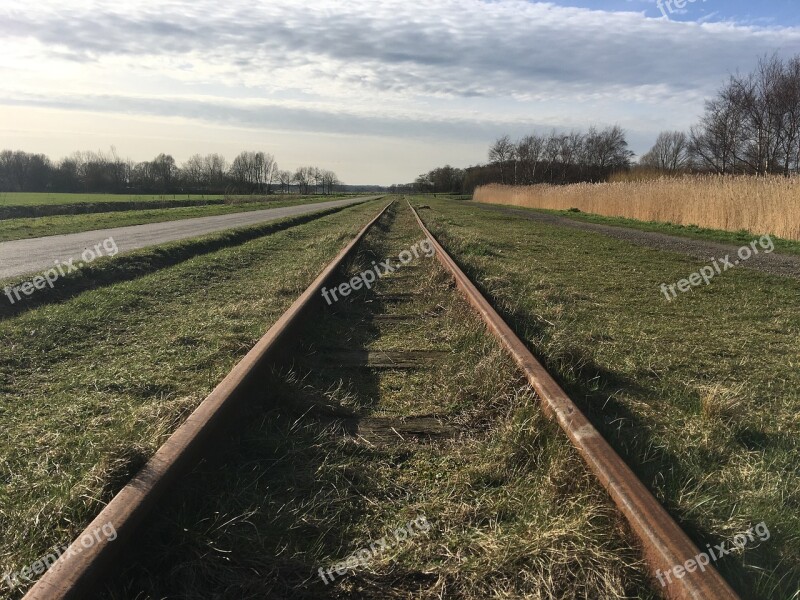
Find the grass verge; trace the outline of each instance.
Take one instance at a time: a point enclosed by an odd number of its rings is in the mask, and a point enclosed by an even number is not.
[[[290,198],[228,203],[220,199],[218,204],[212,204],[171,208],[148,208],[146,201],[141,209],[109,212],[92,212],[88,214],[74,214],[0,220],[0,242],[12,240],[65,234],[102,229],[192,218],[227,214],[329,201],[335,198],[331,196],[305,197]]]
[[[269,234],[312,221],[323,216],[338,212],[348,207],[334,207],[327,210],[280,219],[254,226],[234,229],[199,237],[146,248],[116,257],[106,257],[91,263],[60,279],[56,287],[45,287],[30,296],[21,296],[21,300],[13,304],[5,301],[0,301],[0,319],[19,314],[36,307],[65,300],[90,289],[95,289],[116,283],[135,279],[147,274],[226,247],[232,247]],[[27,276],[0,280],[0,288],[16,285],[28,279]]]

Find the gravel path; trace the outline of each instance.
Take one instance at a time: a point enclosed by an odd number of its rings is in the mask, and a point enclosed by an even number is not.
[[[584,222],[549,213],[503,206],[475,203],[471,205],[487,210],[520,217],[530,220],[561,227],[567,227],[597,233],[653,249],[674,252],[686,255],[704,262],[710,262],[715,258],[719,259],[729,254],[732,264],[737,258],[736,254],[740,246],[732,245],[628,228]],[[766,254],[759,248],[759,254],[741,262],[739,266],[773,275],[800,278],[800,255],[771,253]]]

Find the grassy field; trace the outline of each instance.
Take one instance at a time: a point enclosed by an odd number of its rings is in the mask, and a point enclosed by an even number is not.
[[[331,196],[316,196],[306,197],[294,196],[271,199],[267,201],[185,207],[106,212],[74,215],[61,215],[32,218],[21,218],[0,220],[0,241],[48,236],[117,227],[233,213],[328,201],[335,199]]]
[[[132,280],[91,291],[0,320],[0,426],[4,434],[0,446],[0,573],[21,570],[55,547],[69,542],[248,350],[321,269],[380,207],[380,202],[368,202],[298,226],[195,257],[166,268],[146,273]],[[158,248],[162,256],[181,249],[181,243]],[[113,262],[98,263],[96,269],[113,268]]]
[[[790,240],[800,240],[800,179],[777,177],[768,178],[707,176],[687,176],[658,180],[557,186],[541,185],[515,187],[495,185],[482,186],[475,191],[474,200],[481,202],[557,210],[576,208],[583,212],[601,215],[730,231],[744,230],[757,235],[770,234]]]
[[[27,206],[116,202],[155,202],[175,200],[204,200],[223,199],[223,195],[159,194],[118,194],[60,193],[8,192],[0,192],[0,205]]]
[[[264,196],[253,195],[187,194],[125,194],[85,193],[42,193],[20,192],[0,192],[0,205],[27,206],[110,203],[127,202],[155,202],[153,203],[186,200],[200,201],[229,199],[233,201],[248,201],[252,199],[265,198]],[[275,194],[265,197],[270,199],[281,200],[296,198],[296,194],[287,195],[283,194]],[[333,194],[337,196],[342,194]]]
[[[668,302],[658,289],[662,282],[678,280],[699,269],[700,263],[680,255],[646,249],[597,234],[566,229],[427,197],[417,202],[431,205],[420,213],[440,240],[495,303],[515,329],[701,547],[726,540],[760,522],[767,524],[772,538],[716,563],[745,599],[796,599],[800,586],[800,414],[800,281],[741,269],[726,273],[707,286]]]
[[[134,598],[459,598],[467,600],[490,598],[654,598],[638,553],[627,538],[625,525],[558,429],[546,421],[514,365],[494,341],[433,258],[421,258],[405,268],[323,310],[310,324],[290,365],[276,372],[243,421],[249,423],[217,447],[217,462],[200,467],[136,541],[136,551],[119,561],[119,572],[112,574],[104,598],[111,600]],[[399,202],[366,238],[358,257],[336,279],[344,282],[376,261],[394,257],[422,238],[409,209]],[[427,530],[391,547],[326,586],[317,569],[333,567],[358,551],[422,515],[427,519]],[[341,352],[381,354],[409,350],[444,353],[423,369],[339,367]]]
[[[622,227],[665,234],[699,240],[709,241],[738,246],[746,246],[753,240],[754,234],[745,230],[735,231],[726,231],[689,225],[680,225],[650,221],[641,221],[620,217],[607,217],[601,215],[563,210],[533,209],[517,207],[521,210],[538,211],[557,215],[579,221]],[[800,254],[800,242],[771,236],[776,251],[783,253]]]

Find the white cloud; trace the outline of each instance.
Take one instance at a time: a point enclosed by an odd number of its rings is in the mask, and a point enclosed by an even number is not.
[[[117,3],[83,0],[68,3],[45,0],[39,3],[0,6],[0,74],[5,82],[0,102],[139,115],[186,116],[206,122],[273,129],[420,138],[435,136],[484,144],[503,130],[619,122],[643,138],[662,127],[687,127],[702,107],[702,99],[735,69],[749,70],[761,54],[800,52],[800,29],[744,26],[733,23],[682,23],[644,17],[640,12],[609,12],[514,0],[453,0],[421,1],[325,0],[215,3],[208,0]]]

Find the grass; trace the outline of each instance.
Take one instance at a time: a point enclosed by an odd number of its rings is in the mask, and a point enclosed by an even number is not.
[[[122,194],[92,193],[70,193],[0,192],[0,205],[27,206],[56,205],[91,203],[126,202],[160,202],[174,200],[204,200],[223,199],[223,195],[160,194]]]
[[[481,202],[558,210],[578,209],[583,212],[601,215],[737,232],[743,230],[755,235],[771,234],[789,240],[800,240],[800,178],[771,177],[767,178],[707,176],[687,176],[654,180],[570,185],[562,186],[540,185],[520,187],[494,185],[482,186],[475,191],[474,200]]]
[[[114,203],[157,203],[175,201],[192,201],[225,200],[244,202],[254,200],[258,201],[266,198],[278,200],[297,198],[297,194],[277,194],[269,196],[249,195],[192,194],[124,194],[102,193],[68,193],[0,192],[0,206],[49,206],[83,204]]]
[[[559,431],[544,419],[535,399],[512,364],[433,259],[421,259],[382,280],[369,292],[362,290],[327,308],[310,322],[296,355],[275,373],[242,422],[247,423],[216,448],[216,459],[197,470],[142,532],[134,550],[109,579],[104,598],[362,598],[653,598],[641,560],[616,512]],[[341,281],[410,247],[422,237],[408,209],[399,202],[366,238],[358,256],[340,275]],[[380,553],[367,563],[325,586],[317,571],[336,564],[419,516],[426,516],[430,530]],[[416,370],[340,368],[336,360],[342,351],[380,353],[403,350],[445,353],[426,368]],[[400,292],[413,293],[409,300],[397,300]]]
[[[746,230],[742,230],[734,232],[700,227],[692,225],[679,225],[672,223],[665,223],[650,221],[641,221],[620,217],[608,217],[594,214],[570,211],[560,211],[544,209],[529,209],[525,208],[521,210],[534,210],[554,214],[575,220],[594,223],[654,232],[700,240],[709,241],[740,246],[747,246],[754,238],[754,234]],[[800,254],[800,242],[771,236],[776,251],[793,254]]]
[[[46,286],[31,296],[23,296],[20,302],[0,302],[0,319],[23,313],[34,308],[72,298],[86,291],[136,279],[164,268],[173,266],[194,258],[218,251],[223,248],[230,248],[269,234],[312,221],[322,216],[338,212],[347,207],[336,207],[271,221],[253,226],[230,229],[207,235],[163,244],[115,257],[103,257],[58,280],[58,285],[51,288]],[[30,276],[18,276],[0,280],[0,287],[13,287],[25,281]]]
[[[75,215],[60,215],[31,218],[21,218],[0,220],[0,242],[18,239],[31,238],[126,226],[242,212],[287,206],[329,201],[335,198],[328,196],[303,197],[296,196],[290,199],[285,198],[258,202],[210,205],[174,208],[164,208],[106,212]]]
[[[0,427],[3,433],[0,449],[0,573],[16,571],[46,555],[51,548],[69,542],[237,362],[334,255],[379,208],[379,202],[367,202],[302,225],[221,248],[160,269],[137,278],[40,307],[0,321]],[[143,252],[149,258],[156,249]]]
[[[417,202],[431,205],[421,213],[433,232],[493,301],[505,317],[625,459],[703,549],[707,543],[720,543],[764,520],[773,535],[769,541],[716,564],[745,599],[796,598],[800,585],[800,472],[797,467],[800,444],[800,281],[742,269],[730,273],[669,303],[659,293],[660,282],[680,279],[699,268],[699,262],[681,255],[642,248],[609,237],[525,220],[467,205],[425,197]]]

